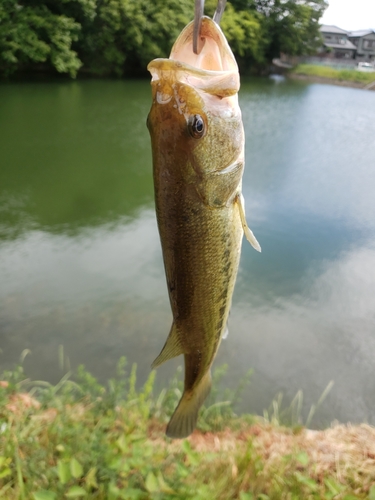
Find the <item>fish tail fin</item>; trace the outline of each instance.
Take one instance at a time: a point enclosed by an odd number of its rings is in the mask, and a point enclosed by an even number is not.
[[[261,252],[261,248],[260,245],[255,236],[251,230],[248,226],[246,221],[245,210],[245,203],[242,194],[238,194],[240,195],[237,195],[237,202],[239,209],[240,216],[243,228],[244,233],[246,237],[246,238],[253,247],[257,251]]]
[[[175,438],[184,438],[190,435],[196,426],[198,415],[198,411],[211,390],[211,372],[209,370],[200,381],[198,385],[191,390],[187,391],[185,390],[181,399],[167,427],[166,434],[168,437]]]
[[[152,369],[157,367],[166,361],[183,353],[183,351],[179,341],[177,329],[175,323],[173,323],[168,337],[162,350],[160,353],[151,365]]]

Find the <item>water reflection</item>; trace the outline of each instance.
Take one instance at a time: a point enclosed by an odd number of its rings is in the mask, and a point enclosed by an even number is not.
[[[2,111],[0,118],[1,146],[2,156],[0,173],[2,238],[19,234],[20,227],[28,228],[33,224],[49,231],[74,231],[84,227],[101,224],[132,213],[146,203],[152,206],[152,189],[150,148],[145,126],[149,102],[148,88],[135,82],[110,81],[88,82],[1,85]]]
[[[7,355],[3,361],[8,365],[16,362],[22,348],[32,349],[33,357],[44,360],[35,366],[32,358],[28,360],[33,375],[56,378],[56,356],[59,343],[64,345],[73,362],[82,363],[95,368],[96,373],[104,378],[108,377],[108,369],[121,354],[130,353],[130,358],[137,359],[130,346],[136,341],[136,352],[142,351],[142,344],[147,344],[148,351],[143,362],[148,370],[153,356],[159,347],[155,335],[159,332],[161,337],[165,332],[169,316],[160,249],[154,213],[146,210],[133,221],[125,220],[116,226],[103,226],[99,229],[90,229],[75,237],[63,234],[55,235],[40,231],[30,231],[23,239],[3,244],[1,248],[0,277],[2,285],[0,292],[0,316],[2,320],[2,349]],[[164,332],[160,324],[164,315]],[[98,367],[98,356],[101,362]]]
[[[374,329],[375,321],[375,298],[373,292],[375,281],[375,239],[367,246],[345,251],[337,259],[320,261],[306,270],[302,278],[303,292],[286,297],[275,297],[273,301],[266,302],[254,307],[247,297],[239,297],[231,318],[231,328],[237,338],[235,347],[228,342],[223,345],[222,359],[227,359],[229,354],[233,360],[232,368],[246,363],[255,368],[253,386],[245,397],[247,406],[255,401],[257,412],[269,405],[269,392],[273,390],[274,396],[281,389],[291,399],[298,389],[302,389],[308,396],[306,411],[312,402],[316,402],[330,380],[335,380],[335,385],[328,404],[319,413],[319,421],[327,423],[334,418],[355,421],[367,420],[374,423],[375,397],[373,377],[375,344]]]
[[[340,219],[340,223],[351,223],[356,227],[374,226],[375,199],[372,187],[375,182],[375,170],[373,166],[375,154],[374,96],[361,90],[325,85],[304,85],[297,82],[277,85],[264,84],[257,92],[249,92],[246,84],[242,97],[247,146],[244,189],[247,199],[253,200],[257,207],[265,205],[269,208],[286,211],[329,218]]]
[[[117,359],[124,354],[139,365],[140,383],[148,375],[150,364],[164,343],[171,320],[153,205],[150,148],[145,122],[150,102],[149,82],[87,82],[10,85],[0,86],[3,108],[0,120],[1,161],[0,184],[0,370],[12,365],[26,347],[33,352],[24,362],[31,377],[56,381],[61,375],[56,363],[59,344],[63,344],[73,366],[83,363],[103,380],[112,375]],[[375,249],[373,179],[372,159],[375,155],[372,93],[328,86],[259,80],[243,82],[240,96],[247,141],[247,163],[243,186],[249,222],[263,248],[259,255],[244,241],[240,270],[231,313],[228,340],[223,343],[216,363],[229,362],[228,385],[236,387],[241,376],[251,367],[255,369],[252,383],[244,398],[243,409],[261,412],[281,390],[289,401],[300,388],[304,391],[306,412],[333,378],[335,386],[314,424],[325,423],[332,419],[374,422],[375,404],[373,379],[375,300]],[[181,360],[175,360],[159,368],[158,383],[162,387]]]

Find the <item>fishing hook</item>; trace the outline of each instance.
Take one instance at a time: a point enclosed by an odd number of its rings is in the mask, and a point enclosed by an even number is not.
[[[200,35],[202,20],[204,12],[204,0],[195,0],[194,22],[193,35],[193,52],[198,55],[202,48],[202,41]],[[200,41],[200,47],[197,46]]]
[[[202,49],[203,45],[200,35],[202,20],[204,13],[204,0],[195,0],[194,22],[193,35],[193,52],[198,55]],[[226,5],[227,0],[218,0],[217,7],[213,17],[214,22],[219,24]]]
[[[218,0],[217,8],[213,17],[213,20],[218,24],[220,23],[226,4],[227,0]]]

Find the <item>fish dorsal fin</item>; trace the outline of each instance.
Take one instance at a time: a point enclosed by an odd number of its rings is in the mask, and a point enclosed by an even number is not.
[[[175,323],[173,323],[168,337],[166,342],[161,352],[151,365],[152,369],[157,367],[166,361],[180,355],[184,353],[180,344],[178,336],[178,332]]]

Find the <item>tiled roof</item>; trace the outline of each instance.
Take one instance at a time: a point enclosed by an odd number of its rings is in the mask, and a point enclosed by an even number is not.
[[[349,32],[348,31],[348,36],[351,37],[360,37],[368,35],[368,34],[375,33],[375,31],[371,29],[360,30]]]
[[[348,32],[336,26],[332,25],[322,25],[320,29],[321,32],[326,33],[343,34],[347,34]]]
[[[329,43],[331,42],[324,41],[324,45],[327,47],[336,48],[334,49],[352,50],[356,50],[357,48],[355,45],[348,40],[345,40],[345,43],[342,44],[338,43]]]

